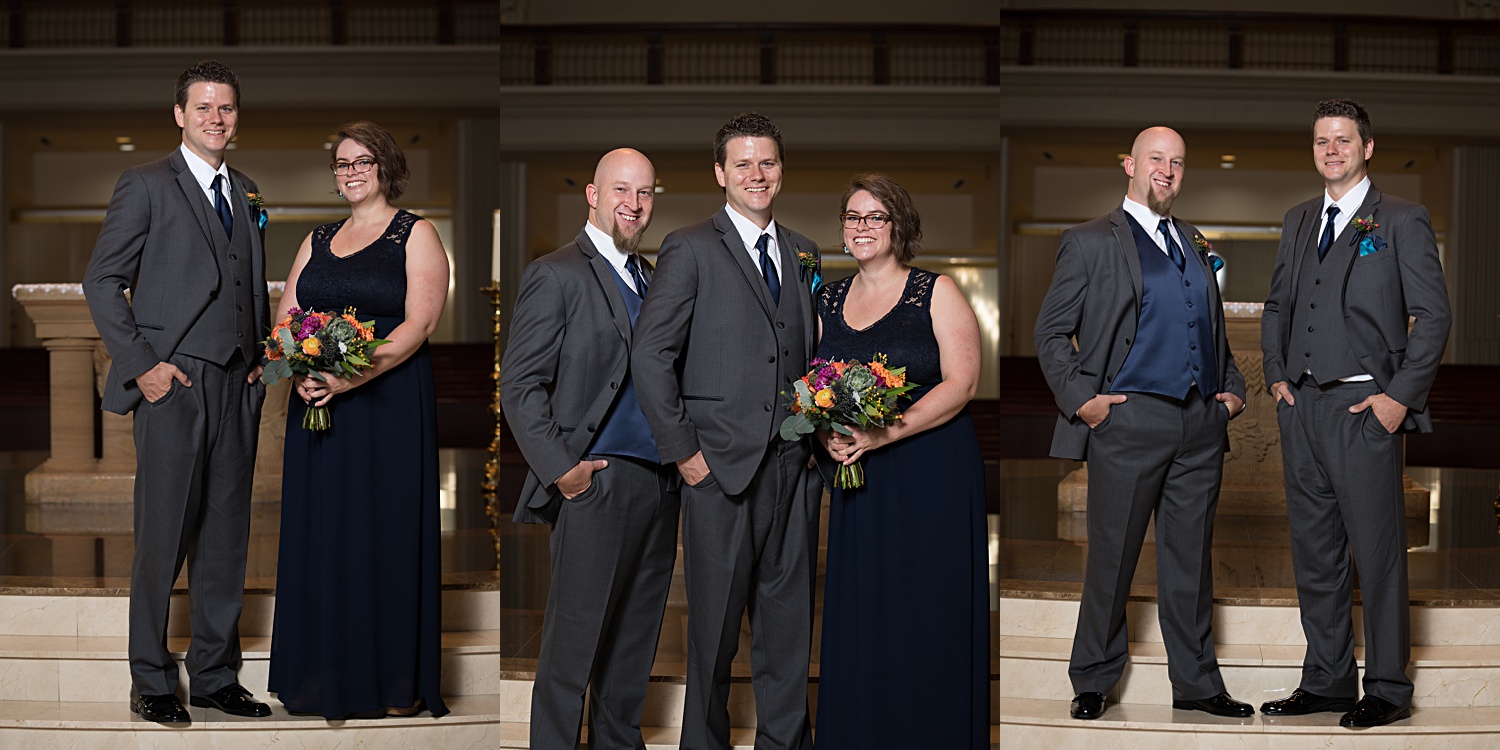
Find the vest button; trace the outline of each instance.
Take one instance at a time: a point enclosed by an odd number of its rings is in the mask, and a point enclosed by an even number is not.
[[[1184,281],[1185,286],[1190,287],[1191,285],[1191,281],[1186,279]]]
[[[764,411],[769,412],[771,412],[773,408],[771,404],[767,403],[768,404],[764,404]]]
[[[1307,330],[1309,331],[1307,332],[1312,332],[1314,331],[1314,327],[1312,326],[1308,326]]]
[[[1321,285],[1321,279],[1315,279],[1315,285]]]
[[[1197,348],[1195,344],[1190,344],[1190,350],[1195,351],[1196,351]]]
[[[228,256],[230,260],[237,260],[237,256],[235,254],[231,254]]]
[[[243,283],[239,280],[236,280],[235,283],[236,286],[241,286],[242,284]]]
[[[1316,309],[1317,305],[1314,301],[1313,303],[1310,303],[1310,307],[1313,309]]]
[[[789,350],[783,350],[783,356],[790,356]]]
[[[1314,355],[1310,352],[1305,352],[1303,357],[1309,358]]]
[[[1193,365],[1192,368],[1193,371],[1197,372],[1199,369],[1200,368],[1196,365]]]
[[[237,334],[236,334],[238,338],[243,338],[243,332],[237,332]]]
[[[774,355],[772,355],[768,357],[768,363],[775,363],[776,359]]]
[[[1188,308],[1190,308],[1194,307],[1194,303],[1191,301],[1186,302]]]
[[[1195,328],[1197,322],[1193,321],[1189,321],[1188,323],[1188,327],[1191,328]]]

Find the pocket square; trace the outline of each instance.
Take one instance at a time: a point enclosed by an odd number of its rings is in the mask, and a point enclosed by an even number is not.
[[[1359,246],[1359,256],[1361,257],[1379,252],[1387,247],[1387,243],[1380,237],[1373,235],[1367,235],[1361,239]]]

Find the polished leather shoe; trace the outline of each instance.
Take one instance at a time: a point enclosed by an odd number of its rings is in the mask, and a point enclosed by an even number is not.
[[[1104,694],[1096,692],[1084,692],[1076,695],[1070,706],[1070,714],[1073,719],[1090,720],[1096,719],[1103,715],[1106,707]]]
[[[1205,699],[1183,700],[1174,699],[1173,708],[1178,709],[1203,711],[1214,715],[1226,717],[1251,717],[1255,712],[1252,705],[1235,700],[1226,693],[1221,693]]]
[[[175,695],[146,695],[132,696],[130,703],[131,711],[145,720],[160,723],[187,723],[191,721],[189,714]]]
[[[212,707],[229,714],[246,717],[265,717],[271,715],[271,709],[267,704],[256,702],[251,693],[239,684],[231,684],[209,695],[203,696],[192,696],[189,703],[196,707]]]
[[[1320,696],[1299,688],[1286,698],[1263,703],[1260,709],[1262,714],[1273,716],[1295,716],[1323,712],[1346,712],[1354,710],[1355,704],[1353,698],[1340,698]]]
[[[1382,726],[1400,720],[1410,718],[1411,708],[1398,706],[1375,696],[1367,695],[1360,699],[1351,712],[1344,714],[1340,721],[1340,726],[1352,728],[1364,728]]]

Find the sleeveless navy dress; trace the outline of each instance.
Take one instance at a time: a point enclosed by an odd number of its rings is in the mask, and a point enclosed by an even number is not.
[[[965,411],[946,423],[862,455],[866,486],[831,493],[815,743],[819,750],[875,750],[881,748],[982,748],[988,746],[988,611],[982,462],[972,421]],[[907,409],[942,380],[938,346],[932,330],[931,297],[938,274],[912,268],[899,303],[883,318],[860,332],[848,327],[842,309],[853,277],[825,286],[818,299],[822,333],[817,357],[867,361],[877,353],[887,354],[892,367],[905,366],[908,382],[919,384]]]
[[[433,376],[428,346],[425,342],[404,363],[330,400],[332,428],[319,433],[301,428],[306,404],[293,392],[287,413],[279,553],[269,688],[290,711],[320,714],[331,719],[383,712],[386,707],[409,707],[420,699],[436,718],[448,712],[439,693],[440,620],[439,483]],[[345,258],[333,255],[329,243],[345,221],[318,227],[312,236],[312,255],[297,281],[296,296],[301,308],[335,313],[355,305],[360,321],[374,320],[376,338],[384,338],[404,320],[406,289],[406,241],[419,216],[399,210],[380,239]]]

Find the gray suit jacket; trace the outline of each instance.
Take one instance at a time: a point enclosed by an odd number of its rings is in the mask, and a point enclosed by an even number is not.
[[[1387,243],[1386,249],[1364,256],[1354,253],[1342,277],[1341,295],[1347,336],[1360,363],[1384,393],[1409,409],[1402,430],[1430,432],[1433,427],[1425,403],[1447,342],[1451,320],[1446,284],[1429,215],[1424,206],[1393,196],[1387,196],[1372,185],[1355,216],[1372,219],[1381,226],[1372,233]],[[1264,306],[1261,342],[1267,386],[1292,379],[1284,368],[1295,306],[1299,271],[1305,252],[1316,252],[1316,237],[1322,220],[1323,199],[1322,195],[1289,209],[1285,217],[1269,294]],[[1334,242],[1350,243],[1356,230],[1351,222]],[[1408,317],[1416,318],[1408,332]]]
[[[1051,456],[1086,460],[1090,429],[1075,413],[1091,398],[1107,391],[1130,351],[1136,332],[1143,291],[1143,280],[1136,243],[1123,208],[1117,208],[1108,215],[1076,226],[1063,233],[1051,285],[1043,301],[1033,335],[1041,369],[1061,411],[1055,428]],[[1245,399],[1245,384],[1228,345],[1217,283],[1209,285],[1208,293],[1220,390]],[[1200,234],[1192,225],[1174,217],[1175,229],[1191,244]],[[1215,278],[1205,255],[1190,247],[1184,249],[1189,257],[1202,264],[1209,279]]]
[[[503,413],[529,466],[514,519],[522,523],[554,522],[560,498],[555,482],[579,462],[619,392],[629,368],[632,328],[611,264],[595,248],[584,231],[573,242],[530,263],[523,274],[501,369],[501,400]],[[653,267],[643,261],[642,273],[650,280]]]
[[[791,388],[778,380],[776,312],[762,276],[750,257],[724,208],[710,218],[670,233],[663,241],[658,258],[658,272],[637,322],[633,364],[637,392],[664,463],[673,463],[700,451],[726,495],[743,493],[787,413],[781,392]],[[814,302],[808,284],[800,278],[797,252],[807,252],[819,258],[817,244],[777,223],[777,247],[781,257],[782,298],[791,293],[806,344],[787,365],[801,376],[814,350]]]
[[[210,222],[220,221],[178,149],[165,158],[124,171],[116,186],[82,284],[93,320],[112,359],[102,398],[103,409],[124,415],[137,407],[142,398],[134,379],[169,358],[220,287],[220,272],[214,249]],[[262,231],[255,231],[250,237],[255,326],[257,332],[269,331],[269,316]],[[233,210],[240,217],[254,217],[245,194],[258,191],[257,185],[240,172],[230,168]]]

